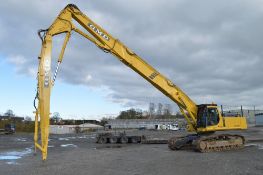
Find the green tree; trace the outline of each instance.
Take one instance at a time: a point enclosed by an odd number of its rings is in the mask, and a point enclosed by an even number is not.
[[[143,110],[137,109],[136,110],[133,108],[130,109],[125,111],[121,111],[118,117],[116,118],[119,119],[141,119],[143,118],[142,111]]]
[[[62,119],[60,116],[59,112],[54,112],[50,120],[51,120],[51,124],[56,124],[60,123],[60,122]]]
[[[108,123],[109,118],[103,117],[100,121],[101,125],[104,126]]]
[[[15,115],[13,111],[14,110],[8,109],[4,114],[4,116],[14,117]]]

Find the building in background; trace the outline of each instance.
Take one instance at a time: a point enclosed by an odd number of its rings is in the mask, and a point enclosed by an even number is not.
[[[20,122],[24,121],[24,117],[10,116],[3,115],[5,116],[0,116],[0,121],[3,120],[8,120],[14,122]]]
[[[255,114],[255,126],[263,126],[263,112],[261,113]]]
[[[70,134],[79,133],[79,132],[81,133],[86,132],[99,130],[104,128],[103,126],[89,123],[83,123],[85,124],[75,125],[50,125],[50,126],[49,130],[50,134]]]
[[[77,125],[50,125],[50,126],[49,130],[50,134],[72,134],[76,133],[76,129],[75,129]]]
[[[161,125],[166,126],[170,125],[177,124],[181,127],[185,128],[186,122],[184,119],[117,119],[115,120],[109,120],[107,125],[106,126],[107,128],[112,129],[151,129],[159,129],[157,128]]]
[[[90,131],[99,130],[105,128],[103,126],[90,123],[86,123],[78,125],[79,129],[80,127],[80,132]]]

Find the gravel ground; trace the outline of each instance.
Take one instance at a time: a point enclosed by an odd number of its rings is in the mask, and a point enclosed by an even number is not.
[[[245,148],[241,150],[210,153],[200,153],[190,150],[170,151],[166,144],[151,144],[147,145],[143,144],[111,145],[101,145],[95,144],[96,133],[73,135],[50,135],[48,161],[42,162],[40,152],[36,155],[33,154],[33,134],[28,134],[18,133],[14,135],[0,135],[0,174],[16,174],[20,175],[50,174],[86,174],[93,175],[97,174],[102,175],[112,174],[117,175],[154,175],[163,174],[167,175],[174,174],[211,174],[215,175],[230,174],[254,174],[263,175],[263,128],[254,128],[254,127],[245,132],[234,132],[245,135],[248,141]],[[182,135],[187,134],[183,131],[169,131],[141,131],[133,130],[126,133],[131,134],[145,135],[152,138],[168,138],[175,135]]]

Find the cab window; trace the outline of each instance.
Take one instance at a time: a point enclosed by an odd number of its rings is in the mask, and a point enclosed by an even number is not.
[[[208,126],[215,125],[217,125],[219,121],[219,116],[217,108],[208,108],[207,123]]]

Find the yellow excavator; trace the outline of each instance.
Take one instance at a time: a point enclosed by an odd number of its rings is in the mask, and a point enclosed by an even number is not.
[[[247,129],[246,117],[240,116],[223,116],[219,108],[216,104],[202,104],[198,105],[185,94],[181,89],[137,55],[117,39],[112,36],[79,10],[77,6],[73,4],[69,4],[63,9],[50,27],[45,30],[39,30],[38,34],[42,41],[42,47],[39,59],[39,65],[37,79],[38,79],[36,96],[34,102],[35,110],[35,132],[34,136],[35,150],[40,149],[42,153],[42,159],[46,161],[47,155],[49,132],[50,106],[50,102],[51,90],[54,85],[59,67],[62,62],[65,49],[68,42],[73,31],[79,34],[93,43],[105,52],[110,53],[118,58],[123,63],[132,69],[177,104],[181,112],[184,116],[188,123],[187,130],[195,133],[182,137],[177,137],[171,138],[168,142],[169,148],[173,150],[180,149],[190,145],[194,146],[194,148],[201,152],[219,151],[224,150],[235,149],[243,147],[245,141],[244,137],[240,135],[222,134],[214,134],[215,131],[238,130]],[[51,73],[51,60],[52,40],[53,36],[63,33],[65,34],[64,42],[58,59],[56,68],[53,75]],[[73,24],[74,21],[81,25],[86,31],[82,31]],[[39,143],[38,138],[39,125],[38,120],[40,120],[41,143]]]

